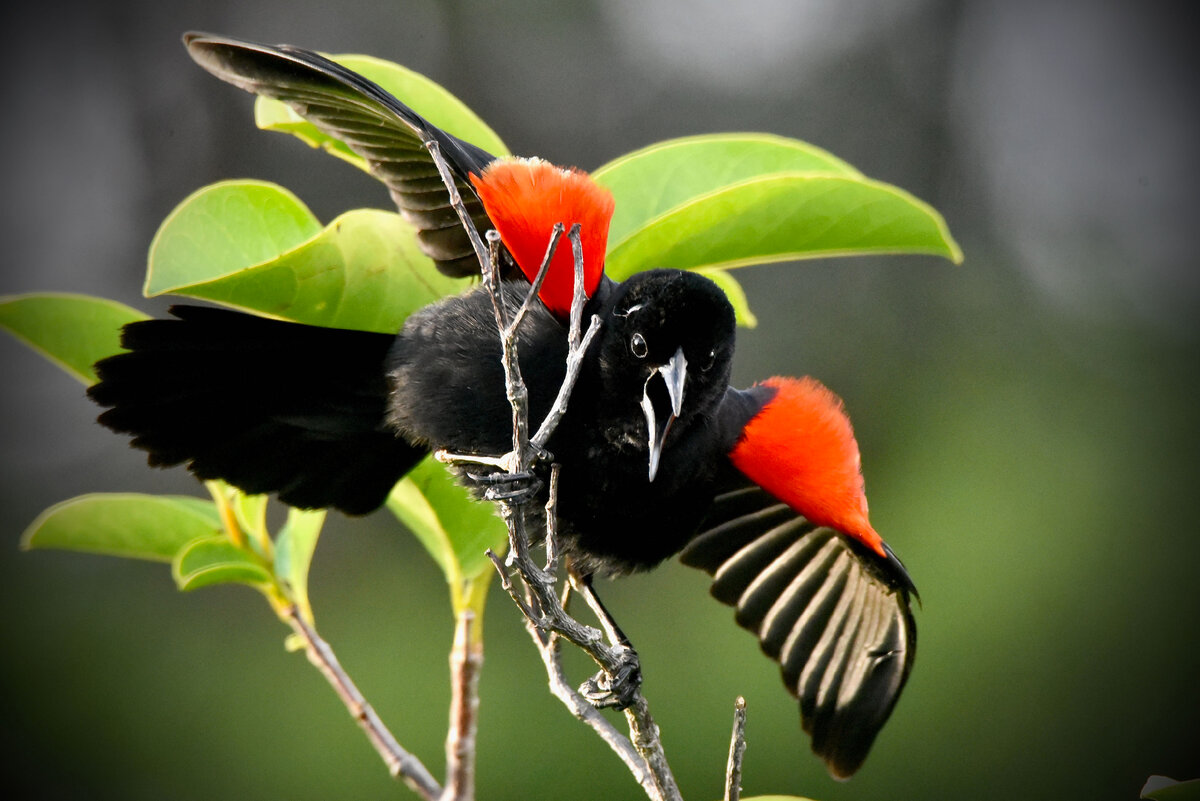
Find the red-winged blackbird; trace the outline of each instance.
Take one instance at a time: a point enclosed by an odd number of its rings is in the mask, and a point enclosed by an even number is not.
[[[612,196],[583,173],[532,159],[499,159],[432,126],[377,85],[310,51],[191,33],[184,39],[193,59],[222,79],[283,102],[364,157],[419,233],[423,248],[447,274],[473,274],[479,267],[424,142],[438,141],[476,225],[501,233],[508,269],[502,296],[515,308],[524,299],[556,222],[582,225],[588,297],[585,315],[599,314],[603,327],[588,351],[567,412],[547,447],[561,467],[558,506],[564,551],[583,575],[645,570],[673,555],[714,575],[713,592],[781,666],[785,685],[799,698],[803,726],[833,775],[846,778],[859,768],[907,679],[916,648],[909,575],[868,522],[858,448],[840,400],[814,379],[773,378],[742,391],[728,386],[734,343],[734,313],[722,292],[709,279],[684,271],[654,269],[617,284],[602,274]],[[172,318],[126,325],[122,341],[128,352],[100,361],[91,397],[107,408],[99,420],[148,452],[152,466],[186,465],[201,479],[221,478],[249,493],[274,493],[290,505],[364,513],[381,506],[392,486],[433,447],[466,454],[501,454],[511,447],[511,422],[491,301],[480,287],[412,314],[397,336],[306,326],[215,308],[175,306]],[[564,323],[574,276],[570,248],[560,247],[534,309],[519,332],[518,351],[535,422],[547,412],[564,377],[567,348]]]

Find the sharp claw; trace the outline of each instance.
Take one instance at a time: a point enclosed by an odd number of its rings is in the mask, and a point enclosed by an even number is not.
[[[509,473],[498,472],[490,473],[474,473],[466,470],[463,476],[483,489],[479,496],[488,501],[502,501],[515,504],[524,503],[534,499],[545,485],[533,472]]]
[[[540,480],[535,479],[532,483],[526,486],[510,490],[499,490],[493,487],[485,490],[483,498],[490,501],[506,501],[512,503],[523,503],[533,499],[540,491],[543,485]]]
[[[639,658],[634,650],[626,649],[622,655],[622,662],[613,676],[603,670],[583,683],[579,689],[581,695],[596,708],[610,708],[622,710],[630,706],[635,700],[642,681]]]
[[[475,473],[468,471],[464,474],[475,483],[488,484],[513,483],[535,478],[535,474],[531,472],[507,473],[500,472],[484,473]]]

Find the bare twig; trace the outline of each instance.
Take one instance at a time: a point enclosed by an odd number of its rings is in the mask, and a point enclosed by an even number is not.
[[[302,617],[297,606],[293,603],[283,611],[284,619],[304,642],[309,661],[321,671],[353,717],[364,730],[368,738],[387,766],[391,775],[404,781],[414,792],[427,801],[439,801],[442,797],[442,788],[420,761],[400,746],[341,666],[331,648]]]
[[[548,273],[553,258],[564,230],[563,223],[557,223],[553,226],[546,253],[522,305],[509,324],[514,333],[518,330],[528,311],[537,300],[542,285]]]
[[[498,558],[494,558],[506,590],[526,617],[550,676],[552,690],[576,716],[588,723],[620,755],[651,798],[669,801],[681,797],[662,749],[658,730],[651,717],[646,699],[638,692],[626,713],[631,735],[629,740],[613,738],[616,733],[588,702],[565,681],[557,650],[556,634],[585,651],[611,677],[627,665],[628,648],[613,635],[607,642],[603,632],[583,624],[566,613],[557,594],[554,574],[536,564],[530,556],[525,509],[503,504],[501,510],[510,532],[509,562],[519,574],[529,597],[518,592]],[[579,331],[585,297],[582,292],[582,254],[579,245],[579,227],[574,225],[568,235],[574,246],[576,266],[576,291],[572,308],[566,376],[553,410],[535,437],[534,448],[526,451],[520,433],[527,430],[514,418],[514,471],[528,470],[539,451],[539,439],[547,440],[561,417],[588,346],[599,326],[595,316],[586,336]],[[520,371],[515,365],[517,358],[511,331],[503,331],[502,339],[506,376],[509,381],[520,381]],[[526,391],[523,385],[508,388],[509,398],[523,402],[518,413],[527,418]],[[556,492],[552,493],[547,508],[556,506]],[[629,753],[629,744],[641,759],[634,761]],[[553,532],[555,523],[547,527]],[[556,548],[551,546],[551,558]]]
[[[457,213],[464,229],[467,234],[477,258],[481,266],[488,264],[488,252],[463,204],[456,182],[447,162],[441,154],[439,143],[434,139],[429,139],[423,143],[431,157],[447,190],[450,203]]]
[[[746,708],[745,699],[740,696],[736,699],[732,734],[726,774],[724,801],[739,801],[741,789],[742,762],[746,745],[745,735],[746,715]]]
[[[450,657],[452,681],[452,695],[450,709],[450,723],[446,743],[446,782],[441,801],[473,801],[478,710],[478,681],[483,658],[482,647],[472,641],[471,630],[474,623],[474,612],[464,609],[458,616],[454,642]]]
[[[584,289],[582,248],[581,244],[580,225],[575,223],[568,234],[572,247],[575,268],[574,291],[570,313],[568,340],[569,353],[566,375],[553,404],[532,440],[532,445],[539,450],[543,448],[565,413],[569,397],[576,381],[589,345],[600,328],[600,317],[593,315],[586,333],[580,336],[582,311],[587,299]]]
[[[507,562],[519,573],[526,595],[517,590],[502,560],[488,552],[501,576],[502,585],[526,618],[527,625],[547,667],[552,691],[577,717],[588,723],[627,765],[650,798],[662,801],[677,801],[681,796],[662,750],[658,729],[650,716],[647,702],[638,689],[625,715],[630,727],[630,739],[623,738],[592,705],[566,682],[558,656],[559,636],[582,649],[611,677],[627,664],[628,645],[605,641],[604,633],[567,615],[557,594],[555,576],[550,570],[557,560],[553,545],[544,569],[530,558],[526,508],[502,501],[499,508],[509,530],[510,551]],[[580,228],[576,223],[568,234],[574,255],[575,283],[570,318],[566,374],[550,413],[530,441],[528,393],[520,372],[516,344],[517,326],[509,322],[500,286],[499,254],[500,240],[497,232],[488,230],[486,247],[463,205],[451,173],[435,142],[425,143],[480,262],[484,283],[489,289],[502,348],[506,393],[513,411],[513,450],[499,461],[511,473],[527,473],[544,451],[544,447],[561,419],[590,342],[600,327],[599,317],[593,316],[586,334],[581,332],[582,314],[586,301]],[[547,271],[557,243],[557,234],[551,240],[539,275]],[[515,317],[518,323],[536,291],[531,292]],[[449,462],[453,455],[441,454],[439,458]],[[548,509],[556,503],[553,492]],[[469,457],[465,461],[478,463],[479,459]]]

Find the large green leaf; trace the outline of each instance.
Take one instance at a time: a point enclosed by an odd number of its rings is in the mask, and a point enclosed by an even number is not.
[[[493,568],[485,553],[488,548],[498,551],[502,549],[507,539],[507,528],[495,514],[491,504],[474,501],[463,486],[457,483],[443,465],[428,456],[392,490],[387,506],[418,538],[443,570],[448,582],[468,581]]]
[[[258,588],[271,583],[272,578],[267,569],[250,554],[234,545],[224,534],[189,542],[176,556],[172,563],[172,574],[179,589],[185,591],[222,583],[237,583],[250,585]]]
[[[724,133],[680,138],[660,142],[618,158],[596,169],[591,175],[614,193],[616,204],[610,227],[610,242],[613,247],[657,217],[695,198],[748,179],[784,172],[805,172],[860,176],[855,168],[821,149],[801,141],[763,133]]]
[[[28,549],[55,548],[167,562],[188,543],[199,538],[211,537],[222,529],[216,507],[209,501],[183,496],[164,496],[128,493],[84,495],[52,506],[31,523],[22,536],[22,547]]]
[[[120,351],[120,328],[127,323],[143,319],[147,316],[116,301],[82,295],[43,293],[0,297],[0,326],[58,365],[75,378],[89,385],[97,380],[92,367],[95,362]]]
[[[731,268],[754,264],[807,258],[872,253],[926,253],[959,261],[962,256],[940,215],[928,205],[894,186],[856,176],[796,172],[771,174],[736,183],[692,199],[643,225],[621,241],[611,245],[606,270],[619,281],[638,271],[658,267],[693,269],[708,267]]]
[[[394,333],[411,312],[469,285],[469,280],[443,277],[417,246],[413,228],[396,213],[365,209],[345,213],[323,229],[304,204],[283,188],[259,181],[225,181],[203,188],[186,199],[162,224],[151,246],[146,295],[169,293],[201,298],[279,318],[317,325]]]
[[[329,57],[378,84],[436,126],[497,156],[507,155],[509,151],[497,134],[460,100],[444,88],[423,75],[386,60],[362,55],[338,55]],[[260,96],[255,104],[255,121],[259,128],[293,134],[313,147],[321,147],[331,154],[369,172],[368,166],[363,158],[349,149],[344,143],[322,132],[279,101]]]

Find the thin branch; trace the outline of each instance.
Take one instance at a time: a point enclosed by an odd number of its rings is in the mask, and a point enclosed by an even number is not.
[[[552,635],[558,635],[585,651],[610,676],[616,675],[627,663],[628,647],[614,638],[606,642],[603,632],[581,623],[566,613],[557,595],[555,576],[537,565],[530,556],[526,509],[503,503],[500,509],[510,531],[509,562],[519,573],[529,595],[528,599],[522,598],[498,559],[493,560],[501,573],[503,585],[527,619],[548,669],[552,684],[566,685]],[[662,749],[658,728],[651,717],[646,699],[637,691],[626,715],[630,728],[630,742],[641,758],[641,769],[633,773],[651,798],[672,801],[681,797]],[[566,376],[555,405],[559,411],[548,416],[532,443],[538,449],[549,438],[559,420],[589,344],[599,326],[594,316],[587,336],[580,335],[579,329],[586,297],[581,290],[583,275],[578,225],[569,232],[575,257],[576,283],[572,308]],[[507,381],[522,383],[508,386],[509,397],[524,401],[528,395],[521,378],[511,331],[502,331],[503,358]],[[539,452],[523,449],[521,417],[527,418],[528,408],[514,404],[514,457],[510,470],[527,471]],[[590,704],[572,689],[570,694],[554,693],[579,717],[578,704]],[[582,717],[612,746],[611,732],[598,728],[593,722],[604,718],[590,713]],[[633,766],[623,745],[616,751],[628,765]],[[548,507],[557,504],[552,494]]]
[[[626,763],[649,797],[658,801],[678,801],[681,796],[662,750],[658,729],[649,714],[648,705],[638,688],[626,713],[631,735],[627,741],[576,691],[567,686],[558,657],[557,634],[583,650],[611,677],[627,664],[628,646],[617,643],[606,643],[603,633],[568,616],[557,596],[555,576],[536,564],[529,555],[528,508],[501,500],[500,510],[509,530],[510,551],[507,562],[519,573],[529,597],[518,592],[500,559],[489,552],[505,588],[527,620],[527,626],[546,663],[552,690],[576,716],[588,723]],[[447,189],[450,200],[470,238],[491,296],[501,343],[506,392],[512,408],[514,449],[501,460],[509,473],[527,473],[540,456],[562,415],[589,345],[601,321],[594,315],[586,335],[580,332],[585,301],[583,259],[578,223],[569,232],[574,259],[575,283],[571,311],[566,375],[551,412],[530,441],[528,433],[528,391],[521,376],[516,347],[516,327],[509,324],[500,286],[500,238],[496,231],[488,231],[486,247],[465,209],[451,173],[435,141],[425,143]],[[547,269],[557,242],[551,241],[542,271]]]
[[[746,706],[745,699],[739,695],[735,703],[734,720],[729,755],[727,764],[724,801],[740,801],[743,756],[746,746],[745,734],[746,716]]]
[[[625,716],[630,729],[632,742],[646,763],[656,791],[654,797],[669,801],[681,801],[681,796],[666,758],[661,742],[659,729],[650,714],[648,703],[644,696],[638,691],[633,702],[625,711]]]
[[[551,632],[540,632],[527,617],[527,628],[533,638],[546,667],[552,694],[560,700],[576,718],[589,725],[626,765],[638,783],[648,790],[655,785],[645,763],[632,743],[569,683],[562,666],[558,646],[559,636]]]
[[[563,223],[556,223],[553,227],[546,252],[543,260],[522,305],[508,326],[516,333],[529,310],[537,300],[542,285],[547,275],[561,237],[564,231]]]
[[[446,782],[441,801],[473,801],[475,794],[476,739],[478,715],[478,684],[483,655],[481,645],[472,642],[471,631],[474,621],[474,612],[465,609],[458,615],[454,642],[450,657],[452,681],[452,695],[450,709],[450,723],[446,743]]]
[[[373,746],[382,758],[392,776],[402,780],[425,801],[439,801],[442,797],[442,789],[420,760],[402,748],[343,669],[331,648],[302,617],[297,606],[293,604],[284,609],[283,618],[304,642],[309,661],[321,671],[353,717],[364,730]]]
[[[448,193],[450,203],[457,213],[464,229],[467,234],[477,258],[481,266],[488,264],[488,252],[475,226],[462,201],[456,182],[447,162],[441,153],[439,143],[434,139],[429,139],[423,143],[436,166]]]
[[[546,520],[546,528],[544,544],[545,560],[543,569],[545,573],[552,575],[556,574],[559,558],[557,504],[560,466],[556,463],[551,465],[548,493],[548,499],[545,506]]]

